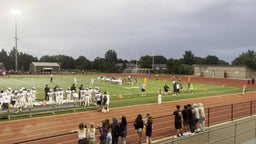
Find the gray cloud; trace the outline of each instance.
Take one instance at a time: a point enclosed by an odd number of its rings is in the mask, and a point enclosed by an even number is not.
[[[185,0],[122,0],[95,0],[93,1],[81,0],[10,0],[6,1],[2,0],[0,7],[0,47],[8,51],[14,46],[14,17],[10,15],[10,8],[18,8],[22,11],[22,15],[18,17],[18,50],[39,57],[46,55],[64,54],[76,58],[82,55],[92,60],[97,57],[104,57],[105,52],[109,49],[114,49],[117,53],[119,58],[126,59],[135,59],[145,55],[152,55],[154,48],[156,55],[162,55],[168,58],[181,58],[186,50],[191,50],[196,56],[205,57],[208,55],[215,55],[221,59],[230,62],[240,54],[250,49],[255,49],[256,43],[254,39],[256,35],[256,30],[254,27],[256,23],[255,12],[256,1],[252,0],[199,0],[195,1]]]

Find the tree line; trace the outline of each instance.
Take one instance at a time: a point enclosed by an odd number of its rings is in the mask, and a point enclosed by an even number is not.
[[[105,58],[97,57],[92,61],[88,60],[85,56],[80,56],[76,59],[70,56],[64,55],[50,55],[52,56],[47,55],[43,56],[39,59],[29,54],[18,52],[18,71],[25,72],[29,71],[29,65],[33,62],[56,62],[60,65],[61,69],[76,69],[82,71],[94,71],[110,73],[117,72],[122,72],[126,67],[126,63],[137,63],[140,68],[145,68],[154,69],[152,63],[159,64],[167,64],[167,69],[164,73],[173,74],[193,74],[193,69],[192,65],[195,64],[218,65],[230,65],[227,61],[221,60],[216,56],[212,55],[209,55],[204,58],[195,56],[190,50],[186,51],[183,55],[183,57],[179,59],[175,59],[171,58],[167,59],[166,57],[159,55],[153,57],[148,55],[142,56],[138,60],[124,60],[117,57],[117,53],[113,50],[109,49],[105,54]],[[256,71],[256,52],[252,50],[248,50],[247,52],[244,52],[232,61],[231,65],[240,65],[247,66]],[[15,67],[15,47],[10,52],[6,52],[3,48],[0,53],[0,62],[2,62],[8,71],[14,71]],[[122,69],[116,67],[116,63],[122,63]]]

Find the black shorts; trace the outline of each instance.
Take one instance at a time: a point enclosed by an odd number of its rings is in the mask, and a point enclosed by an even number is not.
[[[175,129],[181,129],[182,127],[182,126],[181,122],[176,122],[175,125]]]
[[[97,105],[101,105],[101,101],[97,101]]]
[[[188,120],[183,120],[183,125],[188,125]]]

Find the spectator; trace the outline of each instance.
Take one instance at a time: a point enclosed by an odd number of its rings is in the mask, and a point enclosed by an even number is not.
[[[105,125],[107,129],[110,129],[111,127],[110,120],[109,119],[105,119]]]
[[[76,130],[72,130],[71,132],[77,132],[78,134],[78,144],[89,144],[89,142],[86,136],[87,136],[86,132],[87,126],[83,123],[81,122],[78,127],[80,128]]]
[[[251,81],[251,82],[253,86],[255,81],[254,77],[253,77]]]
[[[195,129],[197,133],[199,130],[198,122],[200,117],[199,112],[198,106],[195,102],[193,105],[193,110],[195,117]]]
[[[107,137],[109,130],[108,126],[107,125],[106,121],[102,121],[102,126],[100,126],[98,127],[100,134],[99,138],[100,142],[100,144],[106,144],[107,142]]]
[[[180,109],[180,105],[176,105],[176,109],[173,113],[174,117],[174,125],[176,130],[176,134],[178,134],[174,137],[176,138],[182,136],[182,113]]]
[[[88,129],[88,134],[89,144],[96,144],[96,130],[94,126],[94,123],[92,122],[91,121],[90,126]]]
[[[127,129],[127,121],[125,116],[121,116],[121,122],[119,123],[121,131],[121,144],[126,144]]]
[[[188,104],[187,106],[188,112],[188,120],[189,128],[192,136],[193,134],[194,136],[195,128],[195,118],[194,111],[191,105],[192,104]]]
[[[118,139],[121,134],[120,126],[117,119],[114,117],[112,119],[111,128],[112,142],[112,144],[118,144]]]
[[[147,119],[147,121],[145,125],[146,125],[146,144],[151,144],[152,142],[152,137],[151,139],[152,133],[152,128],[153,128],[152,124],[153,124],[152,118],[150,115]]]
[[[113,144],[112,138],[111,129],[108,129],[107,137],[106,144]]]
[[[184,105],[184,107],[182,111],[183,124],[183,128],[184,132],[183,135],[186,136],[188,135],[189,128],[188,121],[188,112],[187,105]]]
[[[198,103],[199,117],[199,123],[198,121],[200,130],[202,133],[204,131],[205,123],[205,116],[204,107],[202,103]]]
[[[139,137],[139,139],[138,143],[141,144],[142,131],[144,124],[142,117],[142,115],[140,114],[138,114],[134,122],[134,127]]]
[[[146,113],[144,119],[143,120],[144,124],[143,128],[143,132],[146,132],[146,125],[148,118],[150,115],[149,113]]]

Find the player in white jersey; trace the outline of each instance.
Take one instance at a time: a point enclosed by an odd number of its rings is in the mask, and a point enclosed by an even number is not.
[[[93,97],[92,99],[93,94],[93,90],[90,86],[88,90],[89,100],[90,103],[88,104],[90,105],[94,99]]]
[[[17,91],[13,91],[13,93],[11,95],[11,103],[12,107],[17,107],[18,96],[18,92]]]
[[[53,90],[50,90],[47,94],[49,98],[48,104],[49,103],[50,104],[54,104],[54,100],[53,97],[54,93]]]
[[[8,92],[3,92],[2,95],[3,99],[3,103],[2,108],[3,110],[7,110],[9,107],[9,103],[10,105],[11,97],[6,93]]]
[[[80,96],[81,105],[85,105],[86,101],[85,103],[86,97],[85,99],[86,95],[86,92],[85,94],[86,89],[85,91],[83,88],[79,90]]]
[[[19,102],[20,108],[19,106],[21,112],[22,110],[22,109],[26,107],[26,91],[24,88],[23,90],[19,92]]]
[[[3,99],[3,92],[5,91],[1,90],[0,95],[0,109],[2,109]]]
[[[32,106],[33,108],[33,101],[32,94],[31,90],[28,89],[26,95],[27,103],[27,107],[31,108]]]
[[[20,92],[17,92],[17,97],[16,106],[18,109],[18,111],[21,111],[23,107],[22,106],[22,101],[21,103],[22,97],[22,91],[18,91]]]
[[[106,104],[107,108],[106,111],[109,111],[110,100],[110,96],[108,92],[107,93],[107,100]]]
[[[98,92],[95,92],[95,97],[96,105],[96,109],[97,111],[101,111],[101,103],[102,99],[101,101],[101,95],[100,91],[96,91]]]
[[[71,95],[72,93],[69,87],[66,91],[66,101],[67,103],[71,102]]]
[[[57,91],[54,92],[55,97],[55,101],[57,105],[60,105],[60,92],[59,88],[55,90]]]
[[[78,97],[79,97],[78,93],[74,91],[72,91],[72,95],[75,103],[76,102],[78,101]]]
[[[85,93],[85,106],[90,106],[90,99],[89,90],[90,89],[86,88]]]
[[[32,101],[35,102],[36,102],[36,93],[37,91],[35,87],[32,87],[31,93],[32,97]]]
[[[59,99],[60,105],[63,105],[64,93],[63,89],[61,87],[59,91],[60,95]]]

